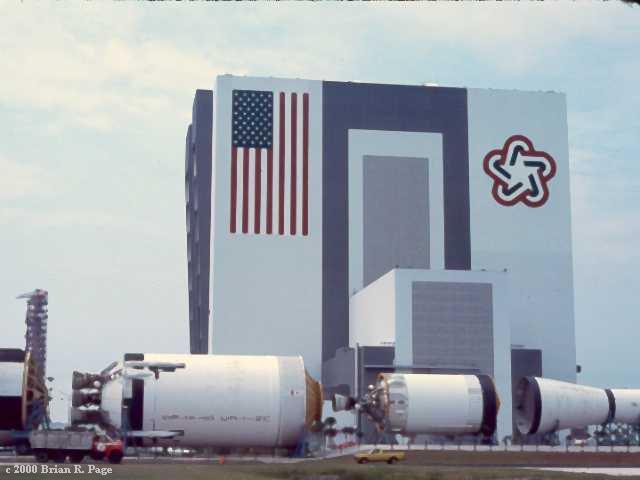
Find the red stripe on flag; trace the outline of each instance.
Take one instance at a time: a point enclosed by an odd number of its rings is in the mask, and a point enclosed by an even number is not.
[[[242,230],[243,234],[248,232],[248,210],[249,176],[249,148],[243,148],[243,191]]]
[[[235,234],[236,230],[236,209],[237,187],[237,147],[232,147],[231,171],[230,198],[230,232]]]
[[[255,170],[254,181],[255,185],[254,190],[254,233],[259,234],[260,232],[260,222],[261,200],[261,149],[256,147],[255,152],[256,152],[255,159]]]
[[[272,189],[273,179],[273,151],[271,148],[267,150],[267,202],[266,225],[266,233],[271,235],[272,231],[272,209],[273,193]]]
[[[308,134],[309,112],[309,94],[305,93],[303,96],[303,129],[302,136],[303,148],[302,197],[302,235],[308,235]]]
[[[284,199],[285,177],[285,100],[285,96],[284,92],[280,92],[279,99],[279,225],[278,227],[280,236],[284,234]]]
[[[295,236],[296,232],[296,218],[297,176],[297,160],[296,156],[297,150],[297,94],[292,92],[291,97],[291,170],[290,207],[290,233]]]

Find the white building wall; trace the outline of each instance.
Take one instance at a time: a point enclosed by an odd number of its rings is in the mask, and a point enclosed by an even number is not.
[[[512,343],[516,346],[542,349],[543,376],[569,381],[576,381],[576,360],[575,343],[568,142],[565,95],[556,93],[468,89],[470,188],[471,246],[472,269],[509,270]],[[521,204],[507,207],[496,202],[491,193],[493,181],[483,170],[483,159],[488,152],[502,147],[507,138],[516,134],[528,136],[536,149],[549,153],[557,162],[557,174],[549,182],[550,193],[547,203],[534,209]]]
[[[396,280],[394,271],[391,271],[366,287],[350,298],[350,305],[349,346],[354,349],[357,343],[361,346],[391,346],[395,345],[397,333],[396,328],[396,313],[398,306],[396,299]]]
[[[220,76],[215,87],[214,149],[212,263],[212,354],[303,355],[308,372],[316,378],[321,378],[322,313],[322,149],[321,125],[322,119],[322,82],[312,81]],[[274,234],[256,234],[230,233],[231,100],[232,89],[268,90],[276,92],[309,92],[309,235],[277,235],[277,185],[274,186]],[[266,192],[266,159],[262,156],[262,193]],[[274,151],[274,184],[278,176],[278,154]],[[289,184],[289,160],[287,156],[286,176],[287,188]],[[298,157],[299,179],[302,171],[301,153]],[[249,218],[253,220],[253,206],[249,211]],[[238,199],[242,199],[242,190],[238,188]],[[238,168],[238,176],[242,179],[242,169]],[[284,211],[289,212],[288,199]],[[248,204],[253,205],[253,196]],[[253,184],[252,173],[249,184]],[[266,208],[264,197],[262,204]]]

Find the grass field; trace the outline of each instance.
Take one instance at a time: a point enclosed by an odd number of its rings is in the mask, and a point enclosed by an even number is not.
[[[215,463],[125,463],[121,465],[96,464],[97,467],[114,469],[104,476],[97,473],[81,475],[53,473],[19,474],[6,474],[6,468],[12,466],[8,464],[0,464],[0,479],[34,479],[55,478],[59,479],[74,478],[103,478],[111,480],[147,480],[164,479],[197,480],[370,480],[378,479],[409,480],[538,479],[572,479],[585,478],[585,474],[547,472],[509,467],[500,467],[478,466],[468,467],[415,465],[409,462],[392,465],[360,465],[341,459],[304,462],[294,464],[283,464],[227,463],[223,465]],[[588,479],[612,479],[613,477],[602,475],[589,475]],[[82,464],[83,470],[87,472],[89,464]],[[66,467],[74,468],[67,463]]]
[[[315,462],[295,465],[242,465],[236,464],[214,465],[192,464],[123,464],[112,467],[114,472],[104,475],[94,473],[90,475],[38,473],[34,474],[6,474],[4,466],[0,478],[31,479],[57,478],[58,479],[91,477],[113,480],[144,480],[167,479],[194,480],[367,480],[381,479],[402,480],[451,480],[494,479],[570,479],[585,478],[580,474],[542,472],[520,469],[508,469],[485,467],[464,468],[446,467],[429,467],[397,464],[392,466],[384,465],[324,465]],[[590,478],[613,478],[600,475],[590,476]]]

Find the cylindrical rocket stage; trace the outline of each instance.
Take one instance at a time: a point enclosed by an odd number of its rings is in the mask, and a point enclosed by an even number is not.
[[[24,399],[24,395],[25,351],[16,349],[0,349],[0,446],[5,446],[12,443],[11,430],[23,430],[23,416],[22,412]]]
[[[615,411],[613,415],[614,421],[620,423],[625,423],[631,425],[640,425],[640,389],[611,389],[610,391],[615,403]]]
[[[485,375],[402,374],[393,373],[379,375],[376,391],[378,399],[376,403],[380,405],[392,431],[406,435],[427,434],[446,434],[450,435],[469,434],[481,434],[489,437],[495,432],[500,401],[493,380]]]
[[[549,433],[571,428],[580,428],[614,422],[636,425],[640,424],[640,390],[616,389],[603,389],[538,377],[526,377],[521,380],[517,388],[516,401],[514,414],[517,427],[521,434]]]
[[[111,375],[102,388],[101,408],[106,421],[118,429],[123,427],[123,411],[127,413],[128,429],[138,431],[173,431],[179,434],[168,440],[155,439],[157,443],[198,447],[293,447],[301,440],[305,427],[321,417],[322,398],[321,385],[307,375],[302,357],[200,355],[136,354],[135,359],[148,367],[126,367],[127,363],[114,368]],[[173,369],[161,367],[173,363],[185,366]],[[147,368],[158,373],[144,375],[142,368]]]

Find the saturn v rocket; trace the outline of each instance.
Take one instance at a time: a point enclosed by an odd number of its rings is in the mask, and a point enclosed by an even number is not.
[[[199,447],[235,447],[294,448],[303,440],[306,431],[322,420],[323,387],[307,373],[302,357],[272,356],[127,354],[123,361],[113,363],[97,375],[74,372],[72,420],[75,425],[98,425],[126,437],[135,445],[165,445]],[[472,435],[488,440],[494,437],[501,402],[492,378],[485,375],[381,373],[376,381],[360,399],[335,394],[332,399],[334,412],[348,410],[360,413],[380,430],[411,437],[419,434]],[[518,385],[514,406],[516,424],[521,434],[541,434],[614,422],[640,426],[640,390],[622,389],[600,389],[543,378],[526,377]]]

